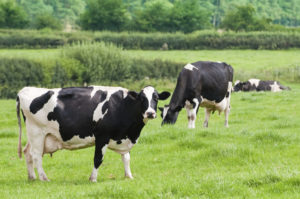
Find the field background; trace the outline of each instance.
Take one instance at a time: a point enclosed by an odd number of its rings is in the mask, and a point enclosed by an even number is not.
[[[123,166],[120,155],[108,150],[99,171],[98,183],[92,183],[88,181],[93,165],[93,147],[86,149],[74,151],[60,151],[54,154],[52,158],[47,155],[43,158],[43,167],[51,182],[28,182],[25,160],[18,160],[17,151],[18,132],[14,100],[0,100],[0,198],[154,198],[300,198],[300,137],[299,133],[300,125],[300,84],[282,82],[293,90],[279,93],[233,93],[231,102],[232,110],[230,116],[228,129],[223,127],[224,115],[212,114],[207,130],[202,127],[204,112],[200,107],[195,130],[187,129],[186,112],[182,110],[177,123],[173,126],[160,127],[161,117],[149,122],[143,130],[138,143],[131,151],[131,168],[135,180],[124,179]],[[300,50],[273,51],[235,50],[175,51],[141,51],[127,50],[128,56],[139,57],[150,59],[160,58],[182,62],[191,62],[202,60],[224,61],[233,66],[235,71],[245,73],[269,69],[286,68],[300,64],[299,56]],[[55,59],[60,50],[0,50],[0,57],[25,57],[35,59]],[[157,90],[172,90],[175,85],[173,81],[155,83]],[[144,81],[128,85],[129,88],[138,88],[150,82]],[[26,143],[26,137],[23,129],[23,147]],[[168,102],[160,102],[161,106]]]

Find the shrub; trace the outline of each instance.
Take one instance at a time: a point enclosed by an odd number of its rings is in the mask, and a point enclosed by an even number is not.
[[[101,82],[102,80],[115,81],[120,81],[128,77],[129,67],[130,69],[129,60],[122,54],[122,49],[115,46],[111,44],[99,43],[80,43],[67,46],[63,48],[63,57],[73,59],[79,61],[84,67],[82,74],[82,80],[87,83]]]

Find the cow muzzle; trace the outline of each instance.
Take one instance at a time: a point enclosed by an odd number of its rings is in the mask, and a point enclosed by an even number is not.
[[[146,112],[144,115],[145,120],[147,118],[148,119],[152,119],[156,118],[156,113],[154,112]]]

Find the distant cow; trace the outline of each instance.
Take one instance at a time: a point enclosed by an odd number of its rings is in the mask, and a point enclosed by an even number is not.
[[[28,141],[24,150],[27,166],[29,179],[36,179],[33,163],[37,169],[40,180],[45,181],[49,181],[42,167],[42,156],[47,153],[51,154],[60,149],[67,149],[71,150],[89,147],[95,145],[94,164],[94,168],[90,177],[90,181],[97,182],[97,177],[98,169],[102,162],[107,147],[122,155],[126,177],[132,178],[130,167],[130,156],[129,152],[138,139],[142,130],[148,119],[152,119],[156,117],[156,112],[158,100],[163,100],[169,97],[170,93],[166,92],[158,93],[152,86],[147,86],[139,93],[119,87],[111,87],[93,86],[89,87],[77,87],[57,89],[51,89],[28,87],[23,88],[18,94],[17,103],[17,113],[19,125],[19,145],[18,152],[21,159],[21,131],[20,107],[26,124]]]
[[[218,111],[220,113],[224,111],[225,115],[225,126],[228,127],[228,118],[230,110],[230,98],[232,89],[233,69],[229,64],[219,62],[199,61],[185,66],[179,75],[176,86],[171,99],[170,104],[160,109],[162,112],[162,119],[163,117],[162,125],[166,123],[174,124],[177,119],[179,111],[184,107],[186,108],[188,117],[188,128],[195,128],[196,115],[198,111],[199,106],[206,108],[205,115],[204,127],[208,127],[208,122],[211,112]]]
[[[290,90],[290,88],[282,85],[277,81],[265,81],[257,79],[249,79],[248,81],[244,82],[242,82],[238,80],[235,83],[234,88],[234,92],[243,91],[265,91],[278,92],[284,90]]]

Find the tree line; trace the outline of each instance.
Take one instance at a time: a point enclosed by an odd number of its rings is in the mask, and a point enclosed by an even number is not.
[[[154,32],[175,32],[179,31],[187,33],[204,29],[220,28],[238,31],[267,30],[282,29],[286,26],[300,26],[300,0],[242,0],[168,0],[2,0],[0,4],[0,28],[19,28],[41,29],[45,28],[56,29],[61,29],[67,25],[71,25],[79,29],[92,30],[129,31]]]

